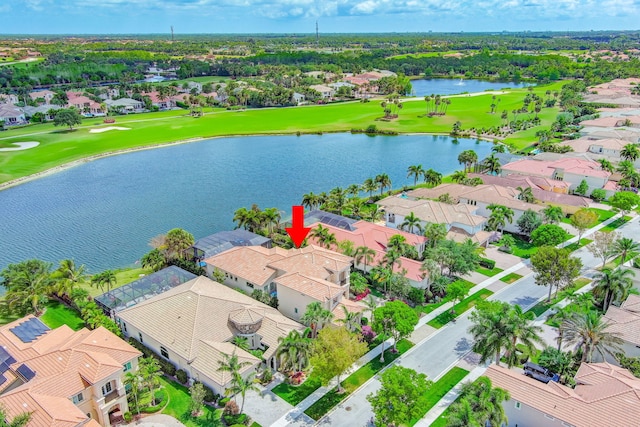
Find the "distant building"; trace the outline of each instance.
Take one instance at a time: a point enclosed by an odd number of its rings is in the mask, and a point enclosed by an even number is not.
[[[0,104],[0,121],[3,121],[5,127],[26,124],[27,122],[25,114],[21,109],[11,104]]]
[[[28,106],[21,108],[24,112],[27,119],[29,119],[35,115],[35,114],[39,113],[43,115],[45,121],[51,121],[55,116],[56,111],[62,108],[62,107],[52,104],[45,104],[35,107]]]
[[[105,103],[109,109],[116,111],[122,114],[133,113],[139,113],[145,111],[144,104],[143,102],[130,98],[122,98],[115,100],[106,100]]]
[[[265,237],[249,231],[240,229],[219,232],[214,234],[197,240],[192,247],[193,251],[193,255],[195,259],[200,260],[211,257],[234,247],[241,246],[261,246],[267,248],[271,248],[271,239]]]
[[[316,91],[320,93],[321,97],[324,99],[333,98],[336,92],[334,88],[324,85],[310,85],[309,88]]]

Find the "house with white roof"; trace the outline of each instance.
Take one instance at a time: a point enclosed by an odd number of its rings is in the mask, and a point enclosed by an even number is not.
[[[26,124],[27,122],[24,111],[17,107],[11,104],[0,104],[0,121],[3,121],[5,127]]]
[[[144,102],[140,101],[130,98],[122,98],[114,100],[109,99],[104,102],[110,110],[116,111],[123,114],[134,113],[139,113],[144,111]]]
[[[333,98],[336,92],[337,91],[333,88],[325,85],[310,85],[309,88],[316,91],[320,93],[321,97],[324,99]]]

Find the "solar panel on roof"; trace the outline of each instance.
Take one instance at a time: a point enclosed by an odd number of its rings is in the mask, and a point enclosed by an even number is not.
[[[0,363],[5,364],[9,364],[15,363],[16,360],[12,357],[10,353],[3,347],[0,347]]]
[[[3,375],[0,375],[0,385],[4,384],[7,380]]]
[[[26,343],[32,342],[35,338],[30,335],[26,332],[25,332],[23,328],[15,327],[9,330],[23,342]]]
[[[27,365],[23,364],[21,364],[16,370],[22,377],[28,381],[35,377],[35,372],[30,369]]]

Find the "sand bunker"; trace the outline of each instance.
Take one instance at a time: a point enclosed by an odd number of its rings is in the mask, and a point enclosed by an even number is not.
[[[27,150],[28,149],[33,148],[39,145],[39,142],[31,141],[29,142],[22,142],[12,143],[12,145],[18,146],[16,147],[0,148],[0,152],[13,151]]]
[[[96,128],[89,130],[89,133],[101,133],[114,130],[118,130],[121,131],[126,130],[130,130],[130,128],[123,127],[111,126],[112,127]]]

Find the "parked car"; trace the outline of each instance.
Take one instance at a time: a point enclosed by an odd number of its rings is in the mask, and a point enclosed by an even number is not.
[[[524,374],[539,381],[546,383],[550,381],[558,382],[560,378],[559,374],[552,372],[546,368],[531,362],[526,362],[524,365]]]

